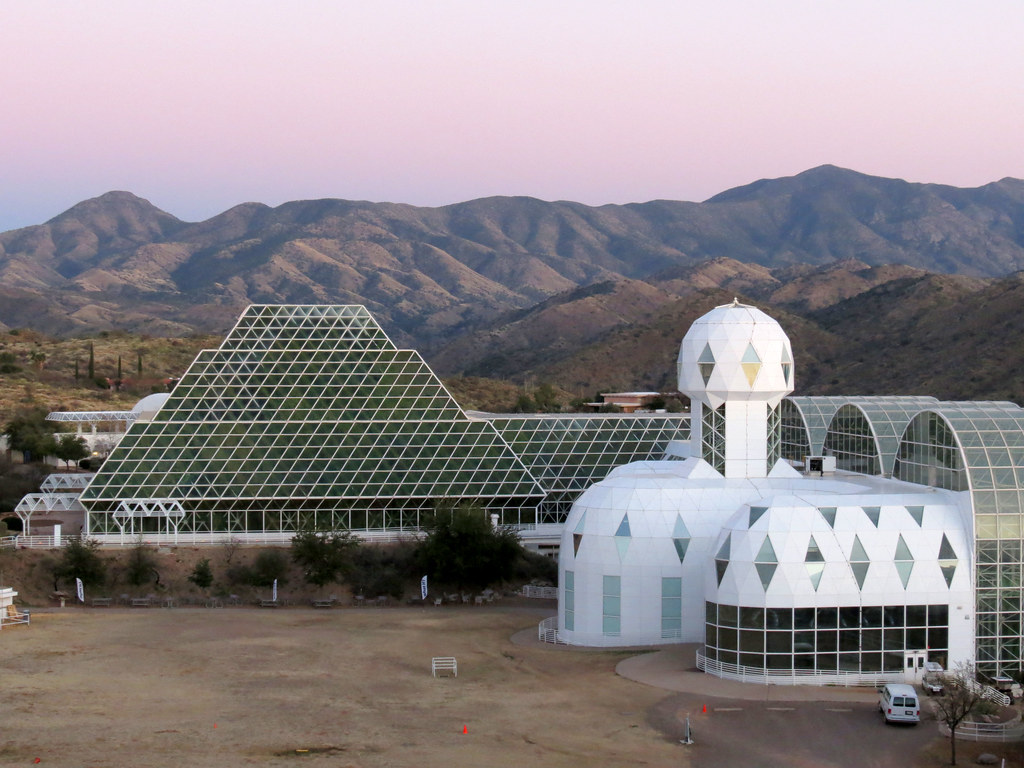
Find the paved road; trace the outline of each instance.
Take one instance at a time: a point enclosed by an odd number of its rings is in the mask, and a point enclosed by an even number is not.
[[[912,766],[918,754],[932,742],[942,740],[927,703],[922,712],[922,721],[918,726],[885,725],[877,708],[877,692],[869,688],[756,685],[723,680],[699,672],[694,665],[696,646],[680,645],[622,660],[615,671],[630,679],[676,692],[648,712],[649,723],[674,741],[683,738],[685,719],[689,714],[694,745],[679,747],[690,752],[695,768],[887,768]]]
[[[653,708],[648,716],[650,724],[671,739],[682,739],[684,732],[683,722],[689,714],[694,745],[679,747],[690,752],[695,768],[888,768],[911,765],[920,751],[933,741],[941,739],[934,720],[927,718],[917,726],[885,725],[874,704],[861,702],[833,702],[726,699],[683,693],[669,696]]]

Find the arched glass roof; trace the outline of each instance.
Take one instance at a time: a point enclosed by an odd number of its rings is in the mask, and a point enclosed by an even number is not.
[[[918,396],[812,397],[814,396],[788,397],[784,402],[783,418],[791,424],[794,419],[794,410],[802,417],[807,436],[807,443],[813,456],[824,453],[829,428],[840,408],[847,405],[856,407],[863,413],[870,425],[876,439],[882,473],[892,472],[900,437],[912,417],[922,409],[935,406],[939,402],[935,397]],[[786,458],[798,458],[788,454]]]
[[[1023,507],[1020,494],[1024,486],[1024,409],[1011,402],[941,402],[934,410],[952,430],[959,445],[973,499],[975,514],[998,513],[1019,514]],[[936,454],[935,461],[940,464],[942,454]],[[908,473],[901,468],[902,475]],[[932,440],[937,446],[940,441]],[[907,438],[914,437],[908,433]]]

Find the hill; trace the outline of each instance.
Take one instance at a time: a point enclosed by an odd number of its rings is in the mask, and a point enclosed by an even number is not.
[[[1024,182],[1010,178],[972,190],[903,182],[825,166],[789,178],[761,181],[723,193],[703,203],[665,201],[596,207],[526,198],[487,198],[439,208],[339,200],[296,201],[272,208],[254,202],[240,205],[201,223],[186,223],[127,192],[112,192],[77,205],[46,223],[0,234],[0,324],[64,335],[120,330],[167,336],[226,332],[241,308],[250,303],[361,303],[369,307],[398,342],[429,352],[512,311],[525,311],[567,291],[615,281],[643,281],[665,295],[680,294],[687,270],[725,257],[750,266],[750,277],[770,270],[783,301],[787,290],[814,310],[822,305],[793,286],[804,270],[851,262],[877,268],[898,264],[929,272],[996,278],[1024,269]],[[830,290],[836,296],[859,288],[836,284]]]

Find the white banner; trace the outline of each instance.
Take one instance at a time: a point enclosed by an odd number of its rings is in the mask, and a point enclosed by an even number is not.
[[[278,581],[276,578],[273,583],[272,600],[276,603],[278,596]]]
[[[425,574],[421,580],[421,599],[426,599],[428,594],[428,578]]]
[[[76,578],[77,596],[78,601],[84,603],[84,587],[81,578]]]

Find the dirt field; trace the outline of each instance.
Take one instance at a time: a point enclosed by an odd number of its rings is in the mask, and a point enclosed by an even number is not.
[[[686,750],[646,724],[646,712],[667,693],[615,676],[613,667],[627,654],[610,652],[566,652],[514,645],[509,638],[551,612],[521,606],[432,608],[297,609],[71,609],[34,613],[31,627],[6,628],[0,635],[3,663],[0,764],[68,766],[266,766],[308,764],[339,766],[470,766],[687,765]],[[457,656],[458,678],[433,679],[429,662],[434,655]]]
[[[929,718],[911,730],[882,726],[870,693],[851,694],[850,702],[818,702],[810,691],[723,688],[721,699],[708,695],[718,683],[700,674],[683,694],[617,677],[614,667],[636,651],[592,651],[524,645],[511,640],[518,630],[530,630],[554,608],[519,599],[491,607],[311,608],[35,609],[31,626],[8,627],[0,635],[3,674],[0,684],[0,765],[101,766],[359,766],[681,766],[726,768],[750,765],[855,768],[901,765],[923,768],[948,764],[948,745]],[[970,765],[981,750],[1007,757],[1007,768],[1022,766],[1019,746],[960,744],[960,764]],[[436,679],[430,675],[430,658],[438,654],[458,657],[459,677]],[[693,712],[697,745],[681,747],[682,719]]]

